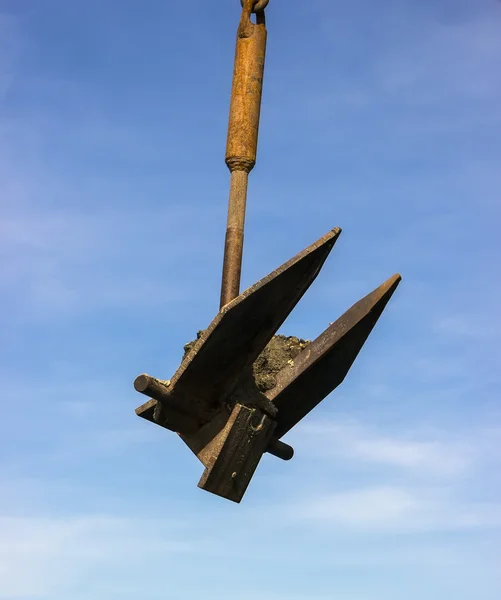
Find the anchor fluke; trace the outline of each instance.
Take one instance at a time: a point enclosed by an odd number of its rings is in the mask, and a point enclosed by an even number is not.
[[[402,279],[398,273],[355,304],[297,356],[293,366],[287,366],[277,375],[277,385],[265,395],[273,402],[278,409],[277,426],[275,435],[280,438],[302,419],[343,381],[387,304]]]

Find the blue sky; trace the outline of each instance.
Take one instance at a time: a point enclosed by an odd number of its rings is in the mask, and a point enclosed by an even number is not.
[[[501,4],[492,0],[404,0],[335,2],[331,0],[269,0],[269,42],[258,163],[250,182],[243,285],[250,285],[336,225],[344,231],[319,278],[283,328],[284,333],[313,338],[349,306],[398,270],[405,278],[345,383],[285,439],[297,449],[290,464],[265,456],[241,506],[196,489],[203,468],[174,435],[135,418],[134,409],[142,400],[131,387],[136,374],[147,372],[169,379],[179,364],[183,347],[217,312],[228,186],[224,150],[238,0],[168,2],[28,0],[1,0],[0,5],[0,267],[2,344],[0,350],[0,600],[190,600],[201,597],[223,600],[444,600],[497,600],[500,596],[501,504],[500,307]]]

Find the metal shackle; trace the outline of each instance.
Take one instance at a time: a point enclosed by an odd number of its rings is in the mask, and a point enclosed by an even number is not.
[[[266,8],[269,2],[269,0],[255,0],[254,3],[253,10],[252,12],[254,13],[262,11]],[[241,4],[243,8],[244,5],[244,0],[241,0]]]

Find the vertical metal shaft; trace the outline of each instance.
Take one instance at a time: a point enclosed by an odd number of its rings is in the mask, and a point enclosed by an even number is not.
[[[256,12],[256,23],[251,22],[251,15],[256,0],[245,0],[237,36],[226,153],[226,163],[231,173],[229,204],[224,256],[220,306],[222,307],[239,295],[243,247],[248,177],[256,162],[258,136],[267,35],[264,11]]]

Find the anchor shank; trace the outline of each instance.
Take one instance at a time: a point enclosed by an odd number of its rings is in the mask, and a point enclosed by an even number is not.
[[[252,23],[251,16],[255,2],[251,0],[245,0],[238,30],[235,56],[225,161],[231,173],[230,194],[223,266],[223,271],[220,304],[221,308],[239,295],[242,258],[248,177],[256,162],[258,137],[267,35],[264,11],[259,11],[256,16],[256,23]]]
[[[221,308],[239,295],[243,250],[246,203],[248,178],[248,172],[241,170],[236,170],[231,173],[230,192],[230,198],[228,210],[228,217],[225,244],[220,308]]]

